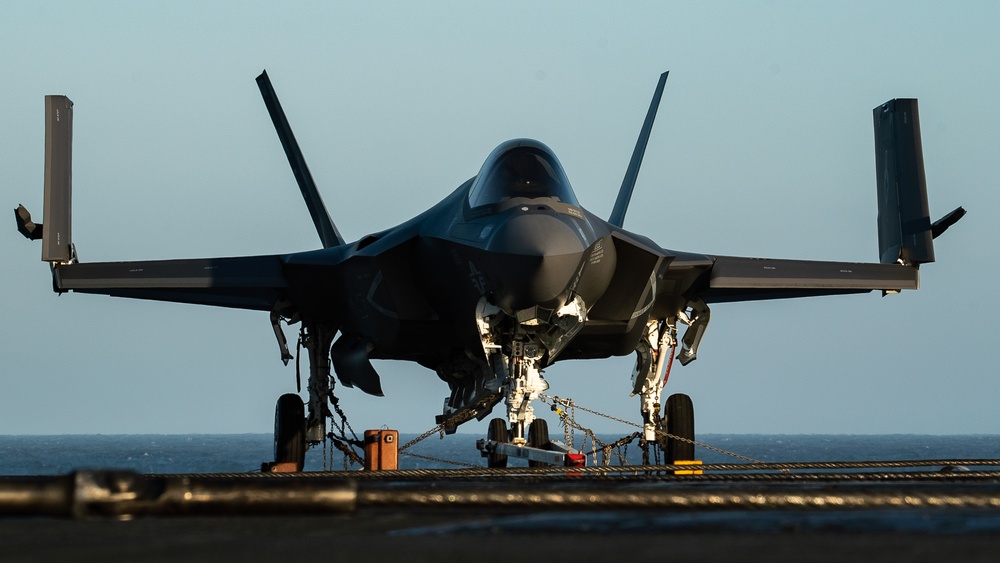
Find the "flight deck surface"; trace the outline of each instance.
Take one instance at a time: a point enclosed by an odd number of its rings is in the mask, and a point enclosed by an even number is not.
[[[766,558],[770,561],[838,560],[864,553],[867,559],[912,561],[959,557],[965,561],[992,560],[1000,543],[1000,471],[976,460],[963,460],[967,465],[918,463],[904,470],[895,467],[807,469],[771,469],[724,471],[707,466],[703,475],[674,475],[663,469],[618,468],[415,471],[351,473],[148,475],[117,471],[81,471],[65,476],[0,477],[0,542],[4,547],[0,559],[26,561],[62,558],[105,560],[222,560],[280,558],[319,555],[353,561],[369,561],[404,555],[408,561],[511,560],[523,561],[694,558],[700,561]]]

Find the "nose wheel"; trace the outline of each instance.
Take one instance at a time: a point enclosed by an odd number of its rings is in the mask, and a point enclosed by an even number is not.
[[[546,449],[550,441],[547,423],[544,419],[536,419],[529,425],[528,438],[528,446],[541,449]],[[548,464],[541,462],[528,459],[529,467],[546,467]]]
[[[514,435],[507,426],[508,421],[502,418],[495,418],[490,421],[486,440],[477,440],[477,447],[486,458],[489,468],[506,468],[509,457],[513,457],[527,460],[529,467],[575,466],[585,466],[585,460],[582,454],[560,442],[552,442],[549,437],[547,423],[544,419],[536,419],[528,426],[527,437],[519,442],[513,439]]]
[[[503,419],[499,418],[495,418],[490,420],[487,437],[489,441],[501,443],[508,443],[508,435],[507,422]],[[487,456],[489,468],[504,468],[507,466],[508,456],[503,454],[495,453],[491,453]]]

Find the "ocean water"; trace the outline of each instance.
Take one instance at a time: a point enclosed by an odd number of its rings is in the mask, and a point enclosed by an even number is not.
[[[273,459],[273,438],[270,434],[197,435],[98,435],[0,436],[0,475],[58,475],[85,468],[127,469],[155,474],[237,472],[259,471],[261,463]],[[1000,435],[767,435],[707,434],[698,436],[698,441],[760,461],[851,461],[1000,459]],[[486,466],[475,446],[478,435],[456,434],[442,439],[434,435],[408,450],[424,456],[466,464]],[[344,469],[344,456],[330,448],[316,447],[307,453],[306,470]],[[461,466],[401,454],[400,468],[453,468]],[[697,448],[695,456],[707,463],[740,463],[745,461],[709,449]],[[642,460],[638,443],[634,442],[621,452],[633,464]],[[404,444],[417,435],[401,434],[400,442]],[[613,442],[618,436],[598,436],[603,442]],[[510,466],[527,465],[523,460],[511,460]],[[581,447],[581,436],[576,435],[576,446]],[[582,445],[584,452],[592,448],[590,443]],[[613,465],[619,465],[619,458],[613,458]]]

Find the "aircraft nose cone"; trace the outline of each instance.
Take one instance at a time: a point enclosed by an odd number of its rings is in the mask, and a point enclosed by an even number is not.
[[[585,247],[580,235],[567,223],[552,215],[525,213],[513,217],[501,225],[492,239],[490,246],[491,251],[509,254],[518,254],[534,256],[556,256],[583,252]]]
[[[496,267],[492,268],[496,284],[493,294],[493,302],[508,314],[537,305],[548,308],[558,308],[564,304],[586,247],[581,235],[567,222],[549,214],[526,213],[515,216],[501,225],[489,243],[489,250],[499,255]]]

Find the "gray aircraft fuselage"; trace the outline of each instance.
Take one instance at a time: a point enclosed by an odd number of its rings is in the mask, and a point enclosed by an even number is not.
[[[371,358],[410,359],[436,369],[439,363],[481,348],[474,320],[476,307],[483,296],[509,316],[548,316],[578,294],[591,309],[588,319],[606,343],[601,347],[571,345],[559,359],[631,354],[638,332],[652,312],[652,298],[664,258],[671,255],[644,239],[618,229],[580,207],[555,155],[540,142],[520,139],[501,144],[478,176],[464,183],[446,199],[407,223],[348,245],[284,257],[291,301],[327,322],[339,323],[339,331],[367,341]],[[557,180],[557,185],[542,186],[532,193],[522,189],[524,178],[496,178],[484,197],[483,175],[497,172],[491,168],[498,152],[508,158],[545,158],[558,173],[556,177],[538,177],[536,184]],[[614,282],[638,290],[603,298]],[[631,255],[620,259],[615,246],[629,245]],[[313,288],[318,279],[325,279],[325,292]]]

